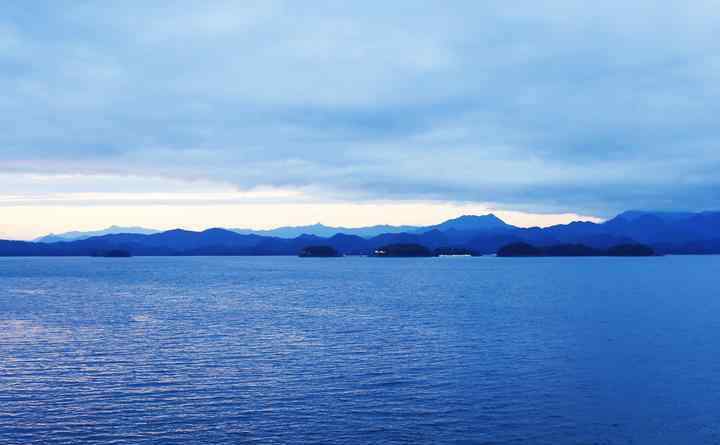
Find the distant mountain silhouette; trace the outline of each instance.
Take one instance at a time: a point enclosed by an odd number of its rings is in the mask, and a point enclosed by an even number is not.
[[[696,214],[691,212],[673,212],[653,211],[629,210],[618,215],[613,219],[621,219],[627,221],[634,221],[644,217],[649,217],[656,218],[662,221],[671,223],[692,218]]]
[[[486,215],[479,216],[471,215],[464,215],[454,219],[449,220],[437,225],[426,228],[444,231],[450,230],[465,231],[490,231],[501,230],[513,227],[507,224],[493,214]]]
[[[295,238],[302,235],[312,235],[322,237],[331,237],[337,234],[341,234],[354,235],[367,238],[387,233],[394,233],[413,232],[419,230],[421,227],[411,226],[401,226],[381,225],[353,228],[327,226],[322,224],[313,224],[315,225],[281,227],[273,229],[264,230],[242,229],[229,229],[237,233],[244,234],[252,234],[283,238]]]
[[[365,238],[370,238],[385,234],[408,233],[420,233],[434,229],[445,230],[453,229],[458,230],[480,230],[510,227],[493,214],[479,216],[467,215],[446,221],[434,226],[408,226],[376,225],[372,226],[352,228],[327,226],[322,224],[317,224],[301,226],[286,226],[273,229],[261,230],[237,228],[226,229],[239,234],[249,234],[290,239],[303,235],[312,235],[320,237],[331,237],[337,234],[355,235]],[[82,232],[76,231],[58,234],[50,234],[39,238],[33,241],[50,243],[55,242],[80,240],[103,235],[127,233],[132,234],[155,234],[161,231],[139,227],[125,227],[113,226],[103,230]]]
[[[511,227],[492,214],[479,216],[466,215],[432,226],[408,226],[376,225],[372,226],[352,228],[327,226],[322,224],[318,224],[302,226],[289,226],[266,230],[240,229],[229,229],[235,232],[243,234],[253,234],[283,238],[294,238],[304,234],[322,237],[329,237],[339,234],[353,235],[365,238],[370,238],[386,234],[411,233],[421,233],[435,229],[443,231],[452,229],[461,231],[476,230],[491,230]]]
[[[159,233],[159,230],[150,229],[139,227],[128,227],[112,226],[102,230],[81,232],[83,231],[75,231],[57,234],[51,234],[35,239],[34,242],[40,242],[49,243],[67,241],[75,241],[103,235],[127,233],[134,234],[150,234]]]
[[[80,256],[119,249],[130,252],[133,256],[150,255],[296,255],[306,246],[328,246],[345,255],[368,255],[381,246],[416,244],[431,251],[449,247],[468,250],[478,254],[492,254],[508,244],[525,243],[542,249],[551,246],[581,245],[593,249],[608,251],[612,246],[644,244],[661,254],[720,254],[720,212],[681,213],[631,211],[623,213],[605,223],[579,222],[542,228],[521,228],[509,225],[493,215],[477,216],[464,216],[430,227],[415,227],[405,232],[382,233],[374,236],[340,233],[327,236],[304,234],[290,238],[254,234],[244,234],[220,228],[197,231],[177,229],[153,234],[131,233],[107,234],[73,241],[41,242],[0,241],[0,256]]]

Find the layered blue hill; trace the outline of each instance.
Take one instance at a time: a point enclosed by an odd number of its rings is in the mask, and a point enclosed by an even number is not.
[[[493,215],[475,216],[467,215],[429,227],[412,227],[405,231],[378,234],[373,236],[360,236],[356,234],[336,233],[330,236],[319,236],[315,234],[303,234],[291,238],[240,233],[230,230],[215,228],[203,231],[173,230],[152,234],[132,233],[110,234],[72,241],[40,242],[0,241],[0,256],[74,256],[101,255],[107,251],[119,249],[131,252],[134,256],[151,255],[296,255],[307,246],[329,246],[344,254],[365,255],[382,246],[397,244],[419,244],[429,249],[448,248],[462,248],[485,254],[496,253],[501,247],[515,243],[527,243],[538,247],[569,244],[583,245],[596,249],[607,249],[613,246],[640,243],[652,246],[657,253],[686,254],[720,254],[720,212],[678,213],[629,211],[603,223],[579,222],[542,228],[521,228],[509,225]]]
[[[227,229],[233,232],[246,235],[251,234],[272,237],[292,239],[302,235],[313,235],[327,238],[339,234],[355,235],[365,238],[371,238],[382,234],[399,233],[420,233],[436,228],[442,230],[479,230],[506,227],[505,223],[493,214],[480,216],[467,215],[447,221],[435,226],[407,226],[378,225],[363,227],[336,227],[319,224],[300,226],[287,226],[264,230],[235,228]],[[77,231],[46,235],[35,240],[37,242],[54,243],[54,242],[83,240],[94,237],[112,234],[153,234],[161,232],[160,230],[150,229],[139,227],[128,227],[112,226],[102,230],[81,232]]]

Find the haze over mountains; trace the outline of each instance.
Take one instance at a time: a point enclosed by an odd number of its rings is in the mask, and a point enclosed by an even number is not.
[[[312,245],[329,245],[344,254],[366,254],[381,246],[396,243],[417,243],[432,249],[444,247],[462,247],[484,254],[492,254],[506,244],[524,242],[539,246],[563,244],[580,244],[599,249],[627,243],[642,243],[652,246],[658,253],[689,254],[705,254],[720,253],[720,212],[680,213],[629,211],[603,223],[579,222],[542,228],[521,228],[506,224],[494,215],[475,216],[467,215],[432,226],[422,227],[406,226],[402,227],[382,226],[354,229],[352,233],[337,233],[344,229],[316,225],[297,228],[282,228],[256,233],[244,233],[218,228],[198,232],[178,229],[155,233],[129,233],[107,234],[71,241],[45,242],[0,241],[0,256],[83,256],[113,249],[124,249],[135,255],[295,255],[305,247]],[[146,232],[150,229],[134,228],[133,230]],[[309,232],[294,236],[298,231]]]
[[[33,240],[36,242],[50,243],[68,241],[73,241],[86,239],[94,237],[112,234],[130,233],[135,234],[150,234],[159,233],[161,230],[150,229],[139,227],[130,227],[112,226],[105,229],[94,231],[75,231],[58,234],[50,234]]]
[[[478,230],[509,226],[493,214],[481,216],[466,215],[455,219],[449,220],[434,226],[408,226],[377,225],[357,228],[335,227],[318,224],[302,226],[286,226],[272,229],[262,230],[236,228],[226,229],[233,232],[246,235],[250,234],[282,238],[295,238],[302,235],[312,235],[320,237],[330,237],[340,233],[368,238],[388,233],[416,233],[436,229],[443,230],[453,228],[459,230]],[[162,232],[158,230],[138,227],[126,227],[112,226],[106,229],[86,232],[76,231],[59,234],[51,234],[35,239],[36,242],[50,243],[64,241],[76,241],[104,235],[129,233],[136,234],[152,234]]]
[[[284,238],[294,238],[303,235],[312,235],[322,237],[330,237],[339,233],[358,236],[367,238],[379,235],[385,233],[391,233],[414,232],[422,228],[421,227],[411,226],[402,226],[380,225],[356,228],[336,227],[329,226],[318,224],[303,226],[294,226],[282,227],[266,230],[238,229],[229,229],[240,234],[251,234]]]

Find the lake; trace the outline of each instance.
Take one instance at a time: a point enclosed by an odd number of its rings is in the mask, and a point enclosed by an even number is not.
[[[669,256],[649,258],[372,258],[208,257],[107,259],[103,258],[0,258],[0,444],[225,443],[299,444],[432,443],[473,444],[720,444],[720,256]]]

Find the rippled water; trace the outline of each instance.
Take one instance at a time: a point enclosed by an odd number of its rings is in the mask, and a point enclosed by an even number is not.
[[[720,443],[720,257],[492,259],[485,258],[377,259],[222,258],[136,258],[0,259],[0,444],[119,443],[366,443],[699,444]]]

